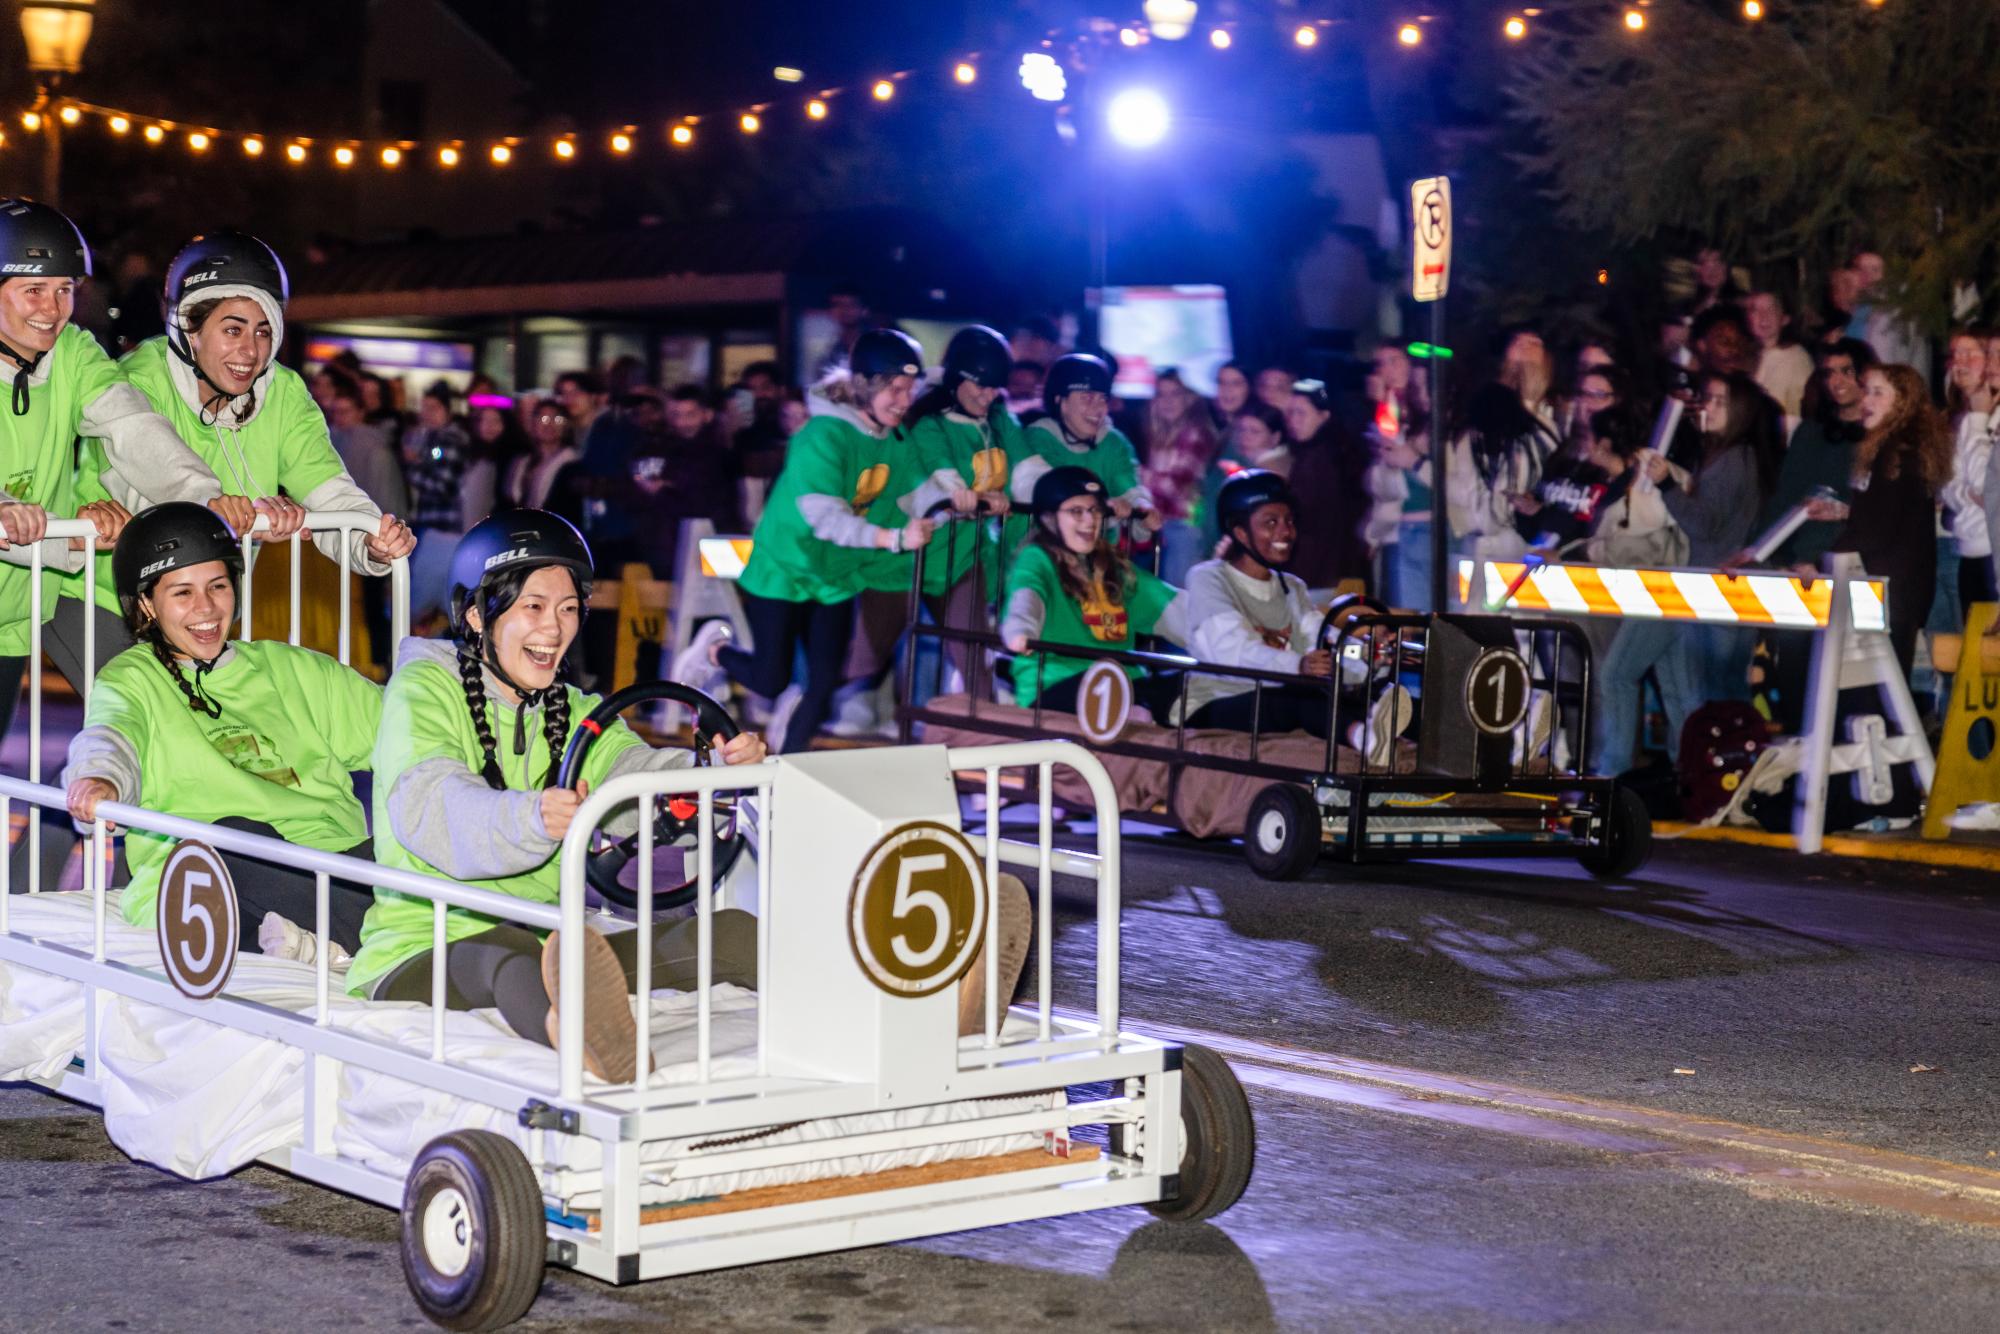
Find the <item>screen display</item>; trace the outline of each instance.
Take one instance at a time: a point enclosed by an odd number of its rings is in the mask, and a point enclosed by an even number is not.
[[[1114,393],[1121,398],[1151,398],[1158,372],[1170,368],[1178,370],[1188,387],[1206,396],[1215,393],[1217,372],[1233,355],[1227,297],[1223,286],[1206,284],[1106,288],[1100,316],[1100,341],[1117,359]]]

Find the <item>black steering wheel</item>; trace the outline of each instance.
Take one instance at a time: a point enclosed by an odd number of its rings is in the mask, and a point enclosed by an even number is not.
[[[1387,605],[1369,595],[1358,593],[1349,593],[1336,596],[1330,602],[1320,625],[1316,647],[1321,650],[1335,649],[1348,635],[1348,626],[1355,617],[1362,615],[1390,614]]]
[[[686,705],[698,715],[693,747],[698,767],[714,764],[710,737],[719,733],[725,741],[737,737],[741,730],[725,708],[703,693],[671,681],[636,683],[607,697],[574,730],[560,767],[558,785],[573,789],[594,741],[626,710],[640,704],[664,699]],[[661,796],[653,799],[655,847],[678,846],[689,850],[683,882],[663,888],[656,881],[652,904],[656,913],[684,907],[695,899],[699,887],[693,850],[698,844],[699,805],[691,796]],[[586,861],[586,880],[606,901],[628,910],[638,909],[638,890],[621,882],[621,876],[638,852],[639,829],[617,840],[603,834]],[[745,843],[735,796],[717,793],[712,808],[714,824],[712,884],[721,882],[742,852]]]

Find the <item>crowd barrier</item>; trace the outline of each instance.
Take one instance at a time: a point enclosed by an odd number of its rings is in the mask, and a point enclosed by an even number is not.
[[[1893,768],[1907,764],[1921,792],[1930,793],[1936,766],[1921,720],[1887,636],[1888,580],[1867,576],[1854,553],[1827,553],[1818,578],[1778,572],[1627,568],[1521,561],[1459,561],[1457,586],[1462,604],[1482,600],[1490,610],[1760,627],[1814,632],[1804,733],[1800,737],[1792,828],[1796,848],[1815,853],[1823,847],[1828,786],[1835,778],[1851,776],[1862,805],[1885,806],[1893,796]],[[1871,689],[1879,702],[1851,713],[1845,738],[1836,735],[1841,693]],[[1804,516],[1801,508],[1759,539],[1752,551],[1767,554]],[[1775,749],[1768,759],[1783,760],[1790,752]]]

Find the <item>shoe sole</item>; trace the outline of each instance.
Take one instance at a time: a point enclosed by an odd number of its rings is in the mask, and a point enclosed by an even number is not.
[[[610,1083],[629,1083],[635,1078],[637,1030],[624,971],[610,945],[601,934],[585,926],[583,943],[584,1063],[587,1071]],[[548,1029],[551,1045],[559,1050],[559,932],[553,932],[547,937],[542,956],[542,977],[550,1002]]]
[[[1000,986],[999,1020],[1004,1024],[1007,1006],[1019,986],[1034,932],[1034,907],[1024,882],[1013,874],[1001,873],[993,897],[992,909],[998,916],[998,978]],[[986,965],[983,942],[959,988],[959,1036],[984,1033]]]

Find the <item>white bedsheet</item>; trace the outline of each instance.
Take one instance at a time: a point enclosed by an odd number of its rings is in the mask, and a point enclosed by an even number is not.
[[[121,997],[109,1001],[100,1048],[106,1132],[130,1156],[196,1180],[226,1174],[273,1150],[297,1146],[303,1139],[304,1053],[284,1043]],[[486,1127],[545,1154],[544,1191],[572,1209],[594,1208],[600,1200],[601,1148],[595,1140],[522,1130],[512,1109],[484,1107],[400,1079],[344,1066],[333,1139],[342,1156],[399,1176],[426,1142],[451,1128]],[[978,1137],[919,1150],[851,1157],[741,1174],[703,1176],[681,1141],[657,1141],[642,1148],[642,1201],[664,1203],[745,1189],[1037,1147],[1040,1135]],[[0,960],[0,1080],[50,1078],[68,1066],[85,1041],[82,985]],[[554,1051],[513,1035],[495,1010],[446,1013],[446,1059],[552,1089],[557,1079]],[[1058,1090],[1016,1098],[883,1112],[805,1123],[757,1141],[774,1144],[999,1115],[1062,1103]],[[93,936],[90,898],[77,892],[10,896],[11,931],[89,952]],[[428,1054],[432,1014],[427,1004],[359,1001],[345,995],[335,974],[330,1022]],[[754,992],[722,984],[712,989],[712,1079],[754,1070],[757,1000]],[[315,975],[310,965],[250,953],[238,956],[230,994],[301,1013],[316,1004]],[[694,1081],[696,995],[662,990],[652,997],[655,1084]],[[154,934],[123,923],[113,894],[107,904],[106,951],[111,959],[158,968]]]

